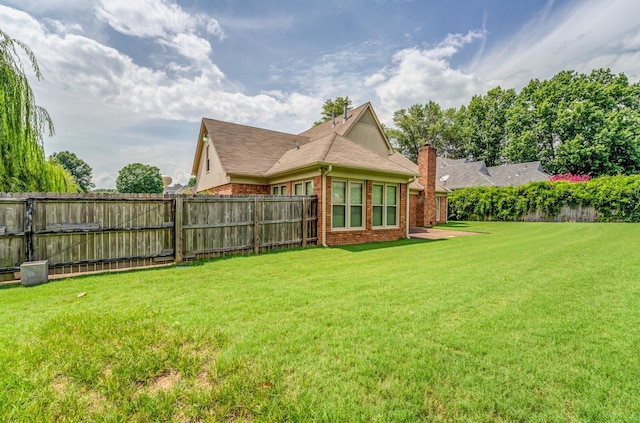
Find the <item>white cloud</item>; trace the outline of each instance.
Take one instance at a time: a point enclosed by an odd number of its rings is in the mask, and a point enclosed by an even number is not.
[[[637,21],[640,14],[640,2],[627,0],[582,0],[573,2],[552,14],[547,11],[534,19],[519,33],[509,41],[487,53],[471,70],[489,81],[494,81],[510,87],[521,87],[533,78],[548,78],[562,70],[575,70],[581,72],[590,72],[593,68],[610,67],[614,73],[623,72],[633,80],[637,80],[640,75],[637,65],[640,46],[640,26]]]
[[[471,31],[466,34],[448,34],[443,41],[433,46],[422,48],[410,48],[401,50],[394,54],[391,65],[367,77],[366,85],[375,85],[375,91],[381,103],[379,107],[382,120],[389,119],[394,110],[417,103],[424,103],[429,100],[433,100],[446,107],[457,106],[467,103],[472,95],[481,91],[485,87],[478,77],[463,70],[453,68],[450,62],[451,58],[465,46],[476,40],[485,37],[485,33],[481,31]]]
[[[264,93],[253,96],[227,89],[233,85],[210,58],[211,46],[207,41],[188,31],[168,36],[162,33],[165,24],[143,26],[138,35],[144,34],[173,48],[190,62],[186,65],[170,62],[164,68],[154,69],[136,64],[131,58],[115,49],[81,34],[69,34],[64,25],[43,25],[26,13],[0,5],[0,14],[9,18],[5,30],[12,36],[26,42],[33,50],[44,72],[45,80],[32,84],[36,93],[36,101],[52,112],[57,134],[53,139],[45,141],[47,152],[70,150],[75,152],[94,168],[96,186],[113,186],[118,170],[130,162],[138,161],[160,166],[162,172],[173,176],[174,181],[185,183],[184,177],[190,174],[193,149],[191,141],[197,136],[197,123],[203,116],[289,131],[300,131],[316,118],[309,115],[320,109],[321,102],[313,96],[294,93]],[[155,134],[160,121],[169,127],[180,128],[177,134]]]
[[[77,23],[66,24],[58,20],[46,18],[42,21],[53,30],[51,31],[62,34],[71,33],[83,33],[84,31],[81,25]]]
[[[96,14],[98,18],[108,23],[113,29],[124,34],[141,38],[152,37],[164,37],[168,34],[174,34],[193,29],[196,25],[196,19],[181,9],[177,4],[164,0],[100,0],[99,5],[96,9]]]
[[[167,39],[177,34],[186,33],[194,34],[200,27],[222,41],[226,36],[224,31],[216,19],[202,14],[191,14],[184,11],[179,5],[168,0],[99,0],[100,5],[96,7],[96,16],[108,24],[115,30],[126,35],[142,38],[154,38]]]
[[[206,60],[211,53],[211,44],[206,40],[193,34],[187,33],[179,33],[173,37],[168,41],[163,40],[159,43],[170,46],[175,48],[179,54],[197,63],[201,63]]]
[[[633,81],[640,79],[640,26],[637,18],[640,14],[640,2],[625,0],[577,0],[558,10],[553,10],[553,1],[549,1],[544,9],[513,37],[496,43],[490,48],[484,48],[489,35],[488,31],[471,31],[465,35],[449,35],[438,45],[421,48],[402,49],[394,54],[391,65],[365,77],[365,87],[374,86],[380,103],[377,107],[382,120],[388,122],[394,110],[433,99],[445,107],[467,104],[474,94],[483,94],[489,89],[499,85],[503,87],[520,89],[533,78],[549,78],[562,70],[575,70],[581,72],[590,72],[593,68],[609,67],[615,73],[624,73]],[[481,40],[481,45],[472,63],[456,67],[451,63],[454,56],[475,40]]]

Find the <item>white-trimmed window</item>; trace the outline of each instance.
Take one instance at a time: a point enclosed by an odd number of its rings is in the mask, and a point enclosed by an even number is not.
[[[313,187],[313,181],[303,181],[294,184],[294,194],[297,195],[312,195],[314,194]]]
[[[280,185],[276,186],[273,186],[272,189],[272,194],[275,195],[287,195],[287,186],[285,185]]]
[[[399,186],[397,185],[381,184],[373,184],[372,191],[372,227],[394,227],[398,226],[398,208]]]
[[[364,183],[352,181],[332,181],[332,228],[362,228],[364,225]]]
[[[206,159],[205,157],[206,163],[206,172],[209,172],[210,170],[210,147],[208,144],[206,147]]]

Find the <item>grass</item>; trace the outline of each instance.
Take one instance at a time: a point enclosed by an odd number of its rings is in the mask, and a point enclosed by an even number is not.
[[[451,229],[478,231],[483,235],[435,241],[404,241],[325,249],[317,248],[226,259],[160,269],[68,279],[33,288],[0,289],[0,421],[509,421],[640,421],[640,270],[636,245],[640,235],[640,224],[452,223]]]

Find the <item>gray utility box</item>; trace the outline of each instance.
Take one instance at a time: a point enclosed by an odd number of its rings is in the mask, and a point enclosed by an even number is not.
[[[40,261],[25,262],[20,266],[21,284],[23,286],[34,286],[46,283],[48,282],[48,260],[44,260]]]

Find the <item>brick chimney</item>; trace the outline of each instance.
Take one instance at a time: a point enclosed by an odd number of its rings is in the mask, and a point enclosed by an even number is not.
[[[423,204],[423,214],[417,216],[416,225],[424,227],[436,224],[435,183],[436,185],[436,159],[437,153],[434,147],[427,143],[418,150],[418,171],[420,175],[418,182],[424,187],[424,191],[419,195],[418,202]]]

